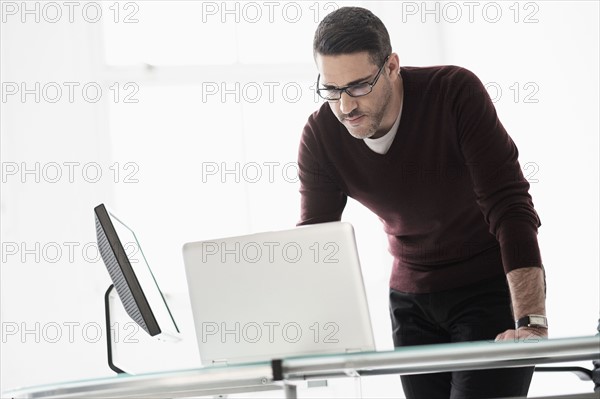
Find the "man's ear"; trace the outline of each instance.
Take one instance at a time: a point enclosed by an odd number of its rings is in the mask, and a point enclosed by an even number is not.
[[[388,70],[388,77],[393,80],[395,76],[399,75],[400,69],[399,57],[397,53],[392,53],[388,61],[387,72]]]

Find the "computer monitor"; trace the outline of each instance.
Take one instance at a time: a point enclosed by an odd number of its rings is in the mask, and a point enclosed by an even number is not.
[[[140,247],[137,238],[132,230],[113,214],[107,210],[103,203],[94,208],[97,242],[99,251],[123,306],[129,316],[145,331],[151,336],[163,340],[171,341],[178,340],[179,330],[163,295]],[[122,241],[123,237],[130,241]]]

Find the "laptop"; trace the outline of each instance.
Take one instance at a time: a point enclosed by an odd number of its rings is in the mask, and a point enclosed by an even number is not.
[[[333,222],[297,227],[293,229],[187,243],[182,248],[200,357],[203,365],[254,362],[293,356],[369,351],[375,351],[374,340],[353,228],[348,222]]]

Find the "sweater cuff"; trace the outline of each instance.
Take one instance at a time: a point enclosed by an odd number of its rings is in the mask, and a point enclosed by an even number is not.
[[[502,260],[505,274],[515,269],[527,267],[542,267],[542,262],[537,237],[537,227],[530,222],[512,218],[503,221],[499,227],[497,234],[497,238],[500,244]]]

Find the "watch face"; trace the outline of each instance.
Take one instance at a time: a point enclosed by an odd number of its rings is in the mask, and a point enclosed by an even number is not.
[[[529,316],[530,320],[529,324],[532,325],[546,325],[546,321],[545,317],[535,316]]]

